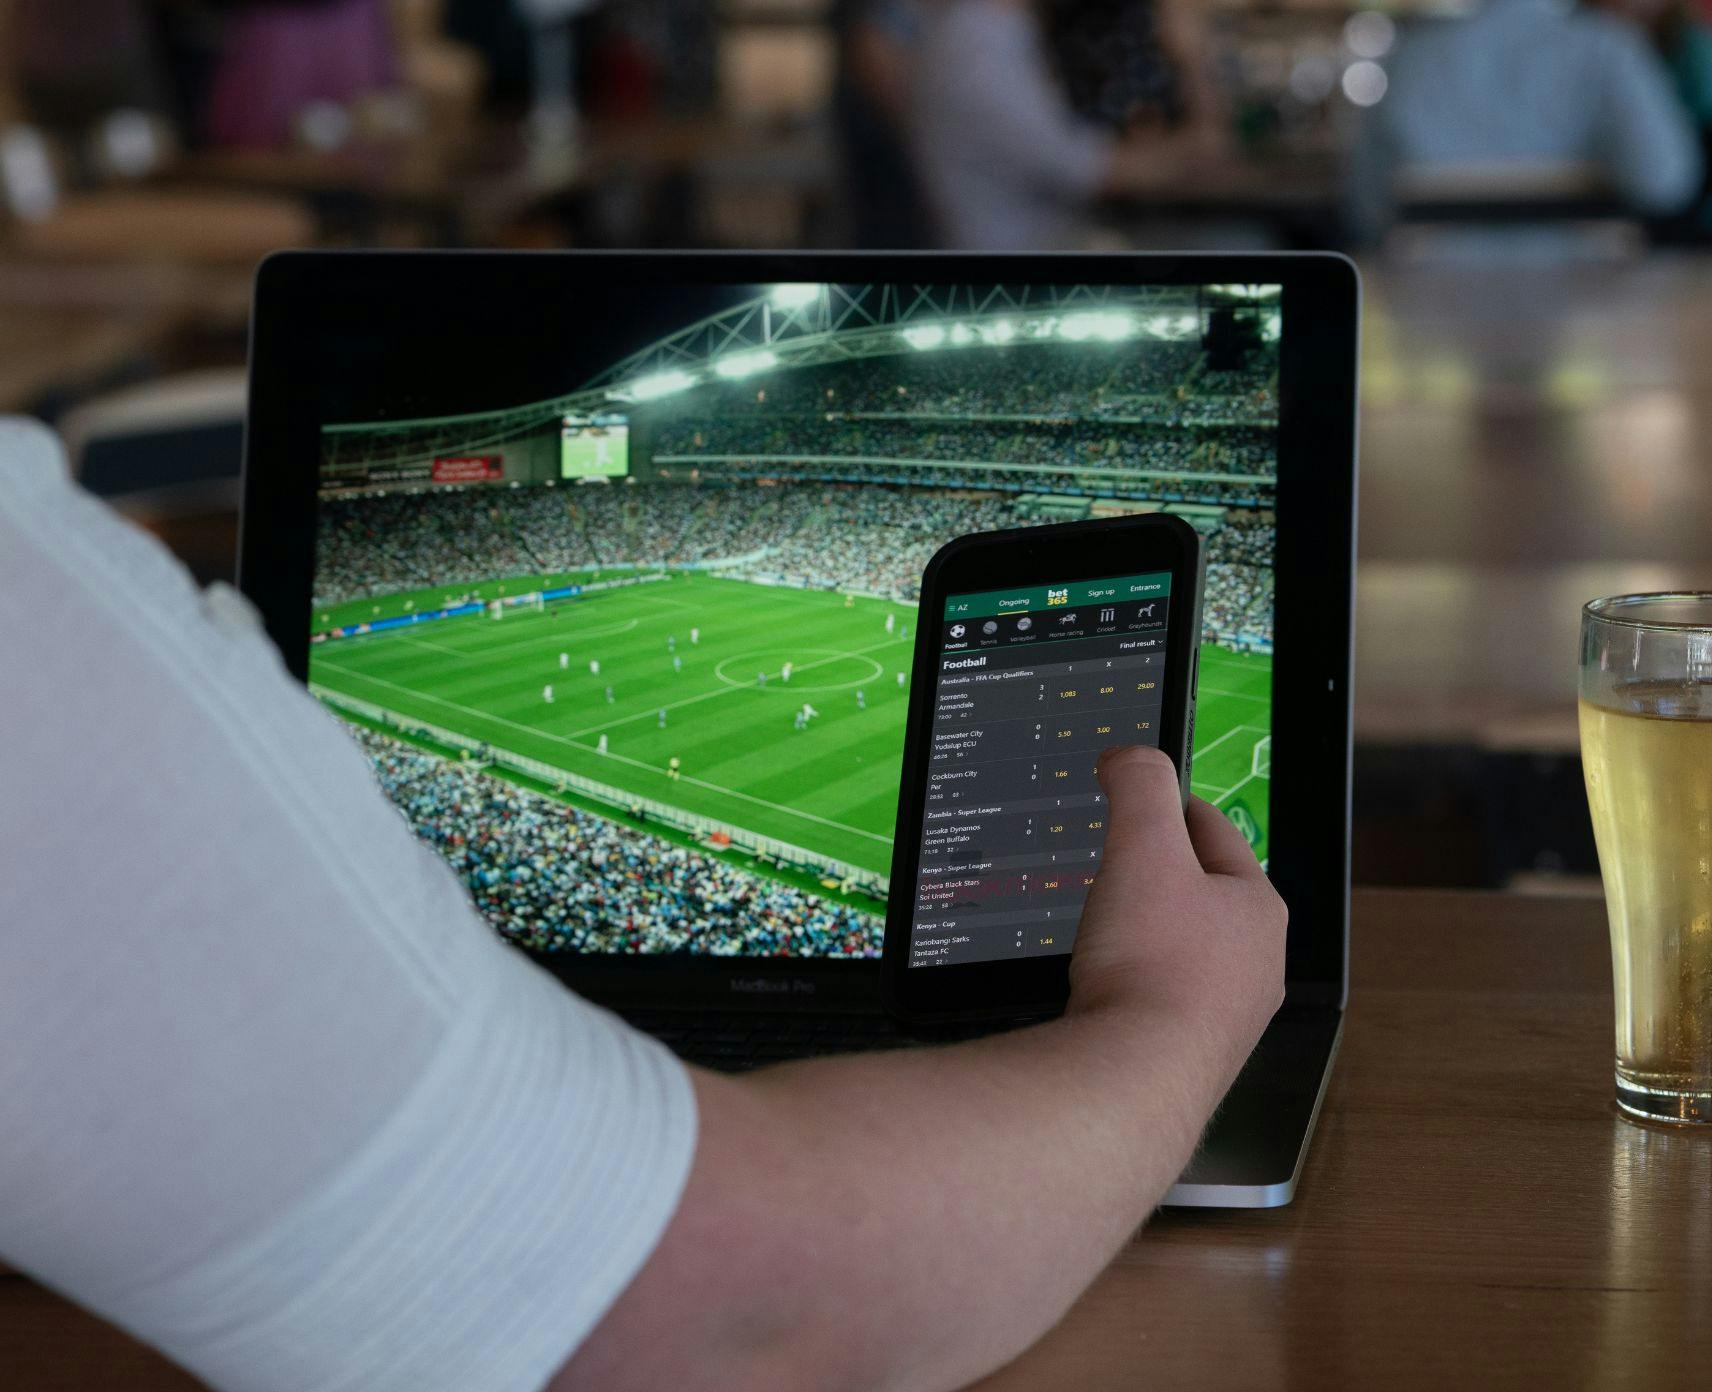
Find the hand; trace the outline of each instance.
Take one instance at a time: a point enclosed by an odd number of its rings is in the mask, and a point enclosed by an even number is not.
[[[1164,752],[1144,747],[1107,749],[1098,762],[1098,775],[1109,805],[1103,861],[1084,909],[1071,960],[1071,1013],[1110,1009],[1167,1010],[1214,1030],[1244,1059],[1282,1001],[1287,911],[1240,832],[1219,812],[1198,797],[1181,813],[1177,770]]]

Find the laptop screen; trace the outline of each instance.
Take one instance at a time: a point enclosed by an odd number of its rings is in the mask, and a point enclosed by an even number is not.
[[[879,956],[921,570],[940,544],[965,532],[1161,510],[1180,514],[1204,535],[1208,556],[1193,783],[1268,857],[1280,293],[1277,286],[910,286],[790,284],[676,291],[663,283],[635,286],[633,322],[567,326],[562,393],[410,419],[340,421],[322,429],[310,659],[311,690],[350,727],[412,829],[450,863],[497,932],[534,952],[842,958]]]

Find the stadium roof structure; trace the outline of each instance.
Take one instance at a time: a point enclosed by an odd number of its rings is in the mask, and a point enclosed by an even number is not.
[[[1201,339],[1213,308],[1244,309],[1257,316],[1262,338],[1277,339],[1279,287],[1259,285],[1178,286],[896,285],[786,284],[687,326],[618,361],[563,396],[494,411],[411,420],[329,425],[328,460],[357,452],[372,463],[380,440],[396,443],[401,458],[427,449],[467,451],[516,439],[559,417],[640,406],[698,386],[728,384],[755,376],[843,361],[934,352],[1086,342],[1187,342]]]

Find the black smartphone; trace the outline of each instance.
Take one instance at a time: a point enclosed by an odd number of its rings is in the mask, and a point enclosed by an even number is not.
[[[1172,757],[1188,800],[1204,559],[1198,532],[1177,515],[1149,514],[970,535],[951,542],[935,555],[924,572],[882,965],[888,1009],[907,1027],[1031,1018],[1059,1012],[1067,1002],[1069,953],[1105,838],[1106,806],[1094,769],[1102,749],[1148,743]]]

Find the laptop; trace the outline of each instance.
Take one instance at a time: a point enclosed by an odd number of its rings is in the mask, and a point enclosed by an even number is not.
[[[1347,986],[1351,629],[1358,281],[1339,256],[289,253],[264,263],[256,286],[240,575],[290,668],[349,730],[415,831],[449,860],[494,931],[584,995],[623,1013],[691,1060],[720,1068],[903,1043],[879,1005],[879,959],[920,573],[939,544],[970,531],[1165,510],[1197,527],[1209,555],[1193,785],[1244,832],[1291,907],[1287,997],[1167,1203],[1264,1207],[1290,1201],[1337,1044]]]

